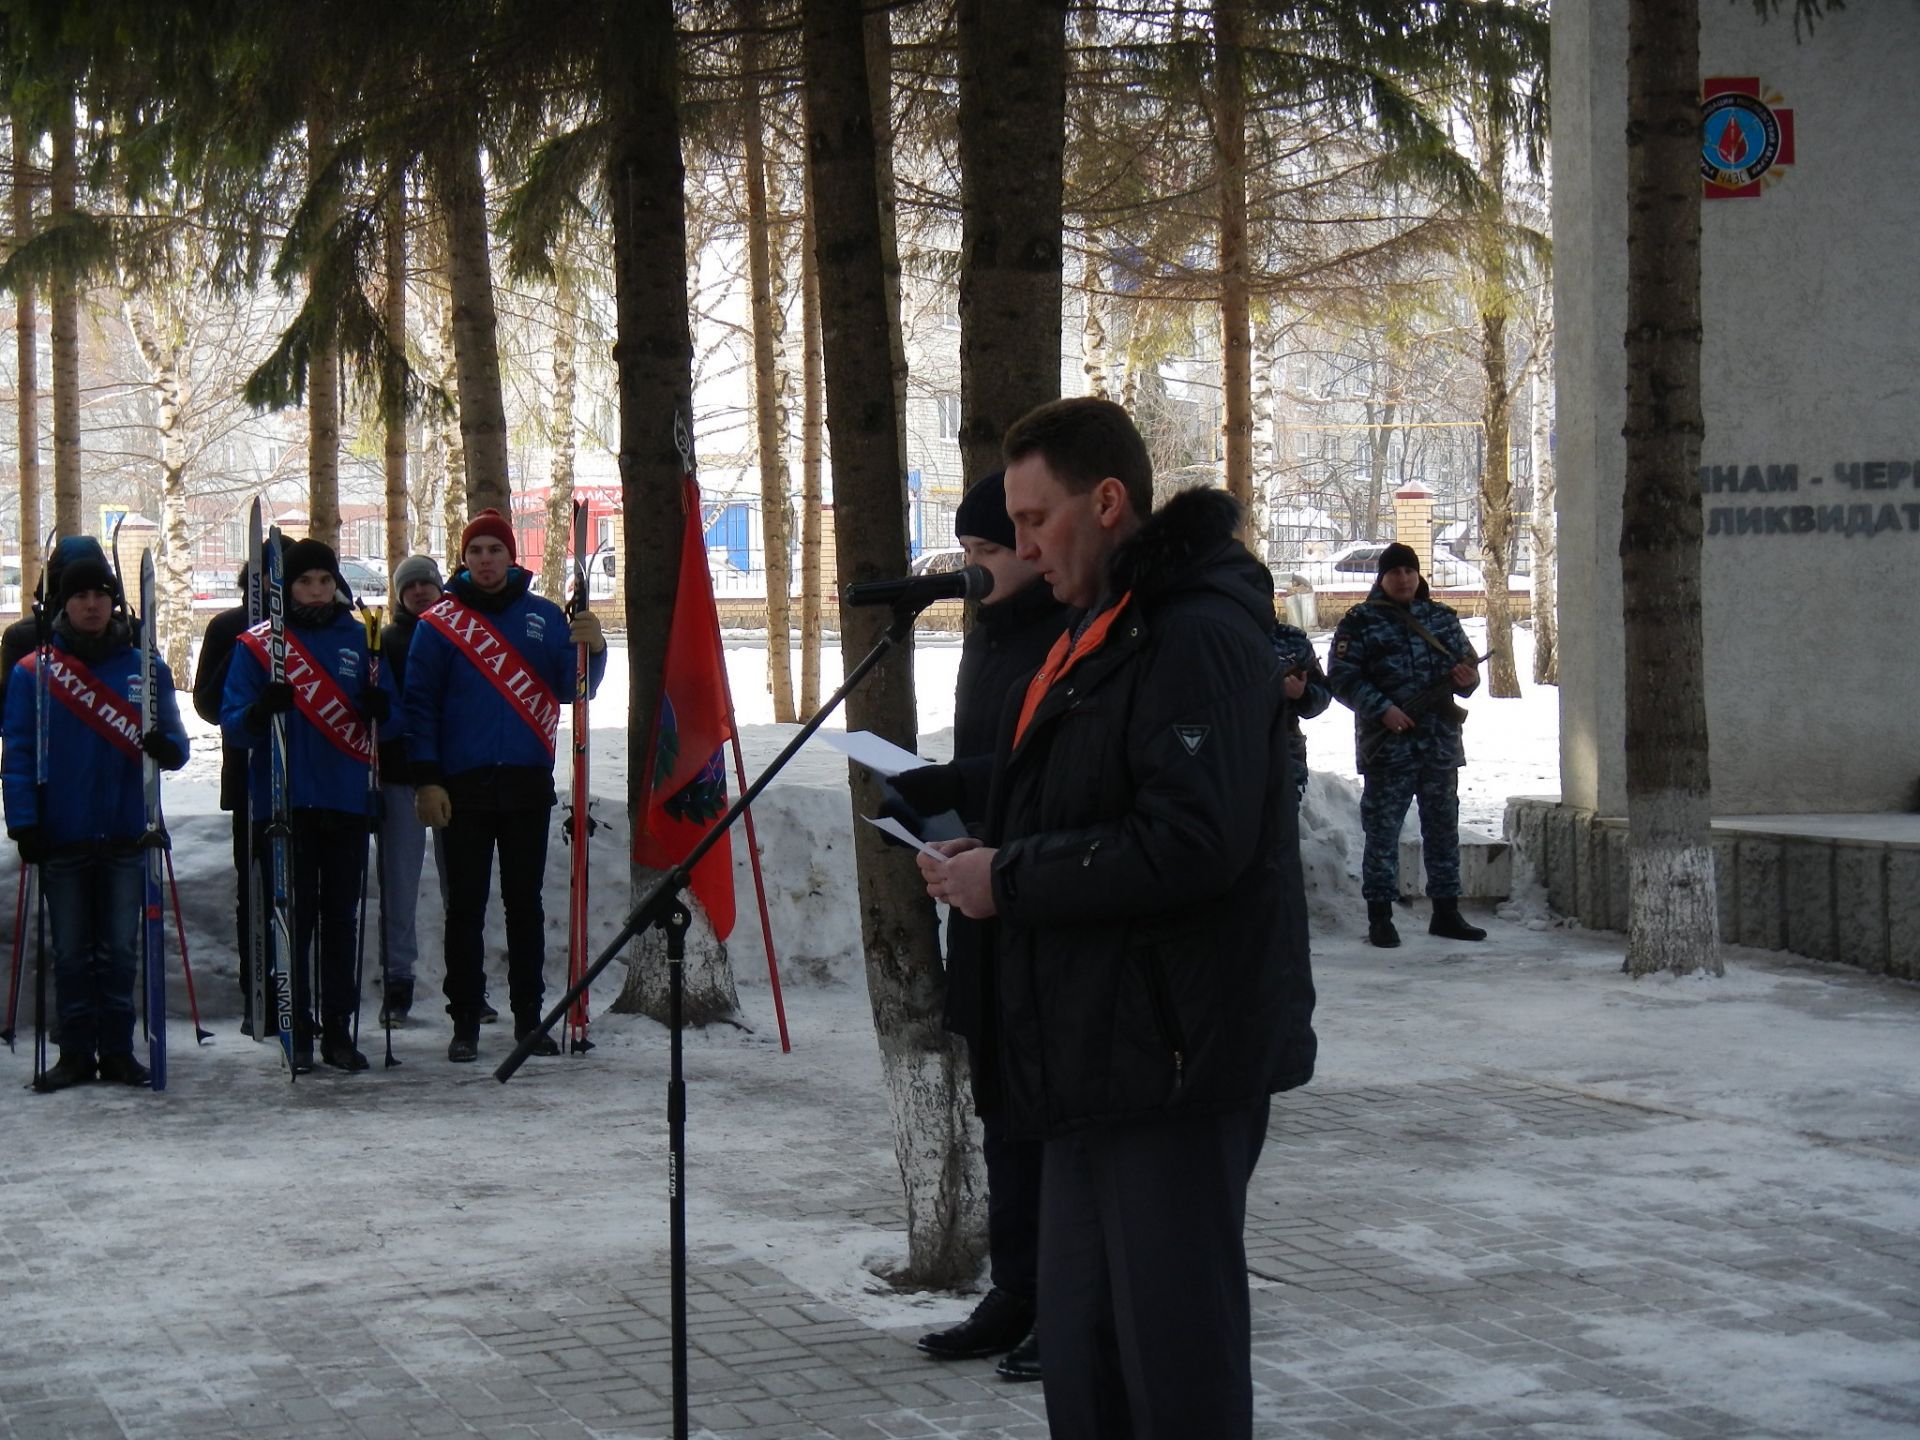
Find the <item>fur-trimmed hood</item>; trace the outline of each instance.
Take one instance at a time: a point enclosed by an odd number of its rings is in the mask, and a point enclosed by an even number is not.
[[[1226,491],[1196,487],[1179,493],[1153,512],[1137,532],[1119,547],[1109,563],[1110,591],[1115,595],[1131,590],[1139,601],[1149,605],[1168,595],[1193,588],[1210,588],[1232,597],[1266,626],[1273,622],[1273,584],[1270,572],[1236,539],[1242,508]]]

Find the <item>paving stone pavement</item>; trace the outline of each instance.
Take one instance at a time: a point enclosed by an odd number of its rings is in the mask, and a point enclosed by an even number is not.
[[[1414,1085],[1307,1089],[1279,1102],[1249,1208],[1258,1434],[1263,1437],[1666,1437],[1909,1436],[1920,1432],[1920,1364],[1898,1362],[1920,1354],[1920,1237],[1880,1222],[1845,1182],[1849,1164],[1920,1166],[1919,1157],[1611,1100],[1523,1077],[1489,1074]],[[15,1252],[0,1293],[0,1440],[236,1440],[299,1435],[385,1440],[474,1435],[493,1440],[608,1440],[669,1434],[668,1283],[658,1270],[557,1275],[536,1291],[473,1279],[272,1293],[190,1321],[108,1356],[87,1356],[84,1307],[60,1334],[20,1334],[4,1323],[8,1298],[38,1282],[19,1245],[58,1218],[6,1210]],[[1041,1391],[996,1380],[988,1362],[940,1366],[913,1351],[910,1332],[880,1330],[807,1294],[765,1265],[696,1250],[689,1289],[693,1431],[749,1439],[1045,1436]],[[1768,1146],[1797,1183],[1748,1183],[1728,1170],[1726,1156]],[[901,1220],[897,1198],[841,1177],[824,1200]],[[1710,1345],[1751,1358],[1734,1382],[1696,1375],[1687,1350]],[[1835,1152],[1832,1183],[1813,1188],[1824,1148]]]

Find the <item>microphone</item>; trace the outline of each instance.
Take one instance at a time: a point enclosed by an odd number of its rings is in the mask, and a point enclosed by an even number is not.
[[[980,600],[991,594],[994,584],[993,574],[981,566],[968,566],[956,571],[891,580],[857,583],[848,586],[845,592],[845,603],[855,606],[886,604],[909,608],[922,608],[936,601],[945,599]]]

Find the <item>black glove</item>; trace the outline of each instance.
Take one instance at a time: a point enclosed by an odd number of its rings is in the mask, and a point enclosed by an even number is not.
[[[901,772],[887,779],[886,783],[905,805],[921,816],[930,816],[958,808],[963,798],[959,775],[951,765],[930,765]]]
[[[50,856],[51,848],[41,827],[36,824],[9,830],[9,836],[16,844],[23,864],[40,865]]]
[[[162,769],[171,771],[180,769],[186,762],[186,753],[177,741],[157,729],[146,732],[141,739],[141,749],[158,763]]]
[[[357,693],[356,702],[360,716],[369,724],[379,724],[388,721],[391,715],[391,700],[387,693],[375,685],[367,685]]]
[[[256,699],[248,708],[245,721],[249,727],[258,733],[264,733],[268,728],[273,715],[289,712],[294,706],[294,691],[290,683],[268,681],[259,691]]]

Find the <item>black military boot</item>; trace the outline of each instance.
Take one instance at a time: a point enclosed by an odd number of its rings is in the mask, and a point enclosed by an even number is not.
[[[1380,948],[1394,948],[1400,946],[1401,940],[1392,918],[1392,902],[1368,901],[1368,937],[1371,944]]]
[[[133,1086],[144,1086],[150,1084],[150,1072],[129,1052],[101,1054],[98,1061],[98,1076],[103,1082]]]
[[[1013,1350],[1032,1330],[1035,1308],[1033,1302],[996,1287],[989,1291],[966,1321],[949,1329],[921,1336],[916,1345],[925,1353],[939,1359],[977,1358]]]
[[[1429,934],[1455,940],[1476,942],[1486,940],[1487,930],[1469,924],[1460,914],[1458,898],[1435,898],[1432,903],[1433,912],[1429,927]]]
[[[320,1056],[323,1062],[330,1067],[351,1072],[363,1071],[369,1068],[369,1062],[353,1043],[349,1018],[344,1016],[326,1018],[322,1028]]]
[[[454,1016],[454,1034],[447,1051],[448,1061],[456,1063],[468,1063],[478,1060],[478,1032],[480,1021],[476,1015],[469,1013]]]

